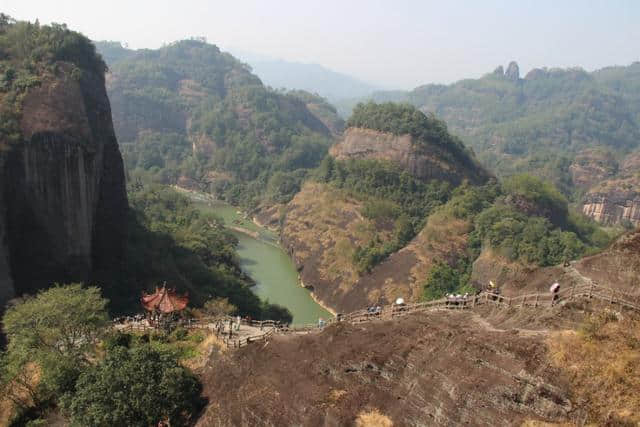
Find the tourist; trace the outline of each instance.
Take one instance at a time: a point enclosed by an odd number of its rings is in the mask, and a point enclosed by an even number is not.
[[[550,293],[552,294],[552,298],[551,305],[554,305],[558,298],[558,294],[560,289],[560,284],[557,282],[556,282],[552,284],[550,288]]]

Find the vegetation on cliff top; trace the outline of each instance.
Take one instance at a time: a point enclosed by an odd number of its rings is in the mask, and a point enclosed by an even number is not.
[[[0,140],[14,142],[20,139],[19,119],[21,111],[21,99],[29,88],[39,85],[45,75],[60,73],[59,62],[70,64],[71,69],[67,71],[71,77],[79,80],[84,72],[100,75],[104,73],[106,66],[90,40],[60,24],[42,25],[35,23],[16,21],[4,14],[0,13]]]
[[[611,237],[594,222],[570,210],[567,201],[553,185],[538,178],[526,175],[518,175],[506,180],[503,184],[493,183],[483,186],[475,187],[464,185],[454,190],[450,199],[441,209],[445,215],[469,221],[471,225],[467,250],[453,259],[438,259],[425,281],[423,297],[427,299],[439,298],[448,293],[463,293],[471,290],[469,283],[473,263],[484,247],[489,247],[510,260],[537,266],[547,266],[556,265],[600,250],[610,242]]]
[[[401,104],[390,102],[379,104],[371,101],[367,103],[361,103],[356,106],[347,122],[347,126],[372,129],[397,135],[404,135],[408,134],[413,137],[412,142],[417,148],[428,149],[429,145],[440,147],[453,155],[454,159],[470,165],[474,165],[474,153],[467,149],[460,139],[449,133],[445,122],[436,118],[432,113],[427,115],[410,104]]]
[[[446,122],[451,130],[478,154],[478,159],[501,176],[528,173],[552,180],[566,195],[572,196],[575,190],[568,167],[576,153],[592,147],[604,148],[619,156],[636,148],[640,139],[640,61],[627,66],[606,68],[590,73],[579,68],[559,69],[534,69],[523,78],[510,78],[500,72],[490,73],[478,79],[465,79],[449,85],[429,84],[410,91],[378,92],[370,97],[377,102],[391,101],[408,103],[426,112],[431,112]]]

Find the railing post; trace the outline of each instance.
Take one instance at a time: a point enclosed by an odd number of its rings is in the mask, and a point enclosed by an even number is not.
[[[590,300],[592,297],[593,287],[594,285],[592,281],[590,284],[590,285],[588,297]]]
[[[536,294],[535,297],[534,308],[537,308],[538,304],[539,294]]]
[[[575,281],[572,286],[570,295],[570,299],[573,299],[575,290]]]

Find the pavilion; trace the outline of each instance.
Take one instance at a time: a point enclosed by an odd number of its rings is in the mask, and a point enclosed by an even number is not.
[[[180,296],[175,289],[166,288],[166,281],[161,288],[156,287],[155,293],[148,294],[142,291],[141,304],[147,313],[147,317],[152,324],[158,324],[163,321],[172,319],[186,308],[189,301],[188,292]]]

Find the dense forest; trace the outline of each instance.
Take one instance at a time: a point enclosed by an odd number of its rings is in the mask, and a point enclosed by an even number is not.
[[[610,153],[618,159],[637,148],[640,138],[640,62],[624,67],[610,67],[589,73],[579,68],[565,69],[534,69],[521,79],[515,62],[507,74],[501,67],[479,79],[466,79],[450,85],[429,84],[407,92],[401,91],[377,92],[370,97],[377,102],[392,101],[409,103],[446,121],[453,133],[460,136],[478,155],[483,164],[503,176],[526,172],[549,178],[568,196],[572,197],[576,190],[568,167],[577,154],[586,149],[597,148]]]
[[[115,43],[99,43],[98,47],[111,62],[108,90],[112,105],[114,124],[123,153],[128,173],[147,181],[169,184],[177,183],[209,191],[233,203],[249,207],[256,204],[268,192],[268,196],[281,201],[291,197],[310,168],[317,166],[330,145],[330,133],[342,131],[342,123],[334,109],[319,97],[299,91],[288,93],[268,89],[251,71],[249,67],[216,47],[199,40],[185,40],[154,50],[130,51]]]

